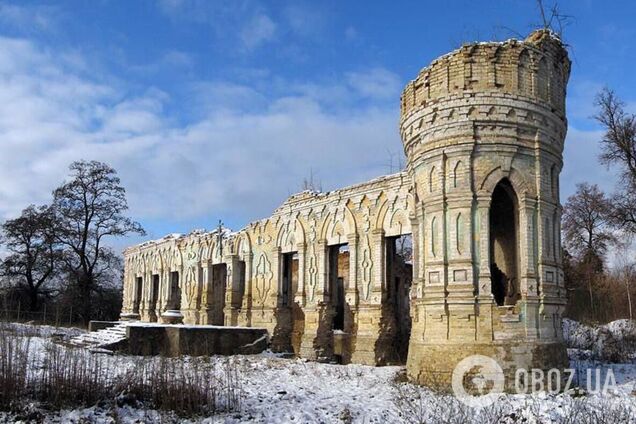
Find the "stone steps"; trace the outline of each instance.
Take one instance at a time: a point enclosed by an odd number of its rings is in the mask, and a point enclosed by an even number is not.
[[[71,346],[85,348],[95,352],[102,351],[109,346],[127,339],[126,328],[129,324],[128,322],[122,322],[114,326],[96,331],[83,334],[75,337],[69,340],[68,343]]]

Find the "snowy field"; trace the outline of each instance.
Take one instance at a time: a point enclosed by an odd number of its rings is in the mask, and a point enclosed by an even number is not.
[[[252,356],[197,358],[180,358],[175,361],[158,358],[143,358],[121,355],[92,354],[87,351],[61,347],[52,340],[63,341],[80,333],[78,329],[61,329],[11,324],[9,330],[12,336],[29,341],[29,371],[35,376],[46,371],[53,351],[62,356],[70,351],[74,361],[82,358],[89,361],[99,378],[118,387],[120,394],[83,408],[53,410],[44,402],[25,402],[11,412],[0,412],[0,422],[120,423],[185,422],[226,423],[386,423],[397,422],[430,423],[552,423],[636,423],[636,362],[607,364],[601,357],[616,345],[616,338],[626,338],[630,323],[611,323],[608,328],[593,329],[566,321],[565,331],[569,341],[573,367],[601,366],[606,373],[610,368],[616,377],[616,388],[604,394],[593,394],[579,389],[559,394],[537,393],[533,395],[504,395],[493,405],[480,408],[469,408],[450,396],[437,393],[403,382],[404,367],[372,367],[357,365],[336,365],[320,364],[297,359],[284,359],[268,353]],[[155,374],[165,366],[176,367],[169,375],[202,385],[220,387],[215,393],[216,411],[206,416],[181,417],[173,412],[155,410],[150,402],[141,402],[126,390],[132,391],[129,379],[143,376],[158,385]],[[197,373],[187,374],[193,368]]]

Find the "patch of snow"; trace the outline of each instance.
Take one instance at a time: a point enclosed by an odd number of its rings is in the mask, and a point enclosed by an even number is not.
[[[155,411],[143,405],[123,405],[115,399],[105,400],[106,405],[58,411],[41,410],[45,417],[37,422],[73,423],[88,422],[110,423],[165,422],[239,423],[247,422],[260,423],[391,423],[408,422],[405,411],[396,400],[399,393],[406,393],[405,399],[413,407],[419,408],[426,413],[435,412],[454,414],[452,398],[409,383],[397,383],[396,379],[404,372],[404,367],[393,366],[379,367],[360,365],[337,365],[312,362],[302,359],[285,359],[270,351],[258,355],[214,356],[205,361],[214,369],[229,366],[236,370],[242,400],[240,411],[220,413],[209,417],[193,417],[185,421],[170,412]],[[572,368],[602,367],[606,374],[610,368],[616,377],[617,389],[608,394],[583,394],[581,398],[574,392],[555,394],[541,392],[531,395],[502,395],[497,405],[517,417],[496,422],[560,422],[576,408],[576,402],[582,399],[598,410],[604,405],[623,407],[633,419],[636,415],[636,403],[633,393],[636,388],[636,364],[607,364],[593,360],[587,361],[573,360]],[[104,378],[112,379],[125,374],[139,365],[140,358],[120,354],[102,357]],[[28,361],[34,372],[42,369],[46,350],[52,346],[46,336],[30,337],[33,360]],[[589,346],[586,334],[589,330],[577,323],[572,322],[568,324],[570,342],[577,342],[581,347]],[[490,422],[482,414],[484,409],[469,410],[464,422],[484,424]],[[16,414],[0,413],[0,422],[16,422]],[[612,324],[607,329],[615,332],[628,327],[624,324]],[[190,357],[176,359],[188,367],[194,359]],[[444,420],[427,419],[421,422],[439,422]],[[78,351],[78,354],[91,355],[88,351]],[[457,418],[449,417],[449,421],[458,422]],[[146,358],[151,361],[162,358]]]
[[[584,358],[591,358],[609,360],[613,362],[619,362],[634,359],[636,359],[636,322],[624,319],[611,322],[607,324],[598,326],[589,326],[570,319],[563,319],[563,331],[564,337],[567,347],[574,350],[577,357]]]

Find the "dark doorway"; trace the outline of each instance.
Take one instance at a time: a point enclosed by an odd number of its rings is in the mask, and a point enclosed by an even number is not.
[[[133,313],[138,314],[139,314],[140,310],[140,305],[143,293],[143,278],[141,277],[136,277],[135,282],[135,297],[133,305]]]
[[[180,310],[181,306],[181,294],[179,276],[179,272],[175,271],[170,273],[170,301],[169,305],[167,309],[174,310]]]
[[[152,292],[151,303],[149,308],[151,312],[156,312],[161,308],[158,304],[160,284],[159,275],[153,273],[152,280]],[[157,315],[152,313],[151,320],[156,321],[157,319]]]
[[[212,266],[212,280],[213,306],[211,321],[211,325],[224,325],[224,312],[227,275],[227,265],[223,263],[224,264],[217,264]]]
[[[342,245],[329,246],[329,292],[330,302],[334,312],[332,324],[332,329],[337,330],[344,330],[345,326],[345,290],[349,277],[349,251],[348,244],[340,244]]]
[[[386,279],[387,285],[388,301],[391,307],[395,324],[394,346],[396,350],[397,359],[399,363],[406,363],[411,329],[410,304],[410,290],[412,279],[412,239],[411,234],[386,238]]]
[[[504,178],[494,189],[490,209],[490,238],[491,280],[492,293],[497,305],[514,305],[519,297],[517,266],[518,262],[517,241],[518,215],[517,197],[509,181]]]
[[[287,253],[282,255],[283,264],[282,277],[280,292],[280,305],[283,307],[290,307],[293,303],[293,295],[297,289],[298,279],[298,254],[295,252],[291,253]]]
[[[245,261],[240,260],[242,261],[238,261],[238,264],[234,272],[238,272],[238,286],[237,291],[238,291],[237,295],[238,295],[237,305],[239,308],[242,304],[243,298],[245,292],[246,270],[246,265]]]

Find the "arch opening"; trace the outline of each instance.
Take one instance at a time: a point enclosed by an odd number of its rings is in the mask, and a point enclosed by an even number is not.
[[[489,222],[490,240],[490,247],[491,289],[497,306],[507,306],[516,304],[519,297],[518,279],[518,202],[516,194],[509,180],[505,178],[498,183],[493,192],[491,201]]]

